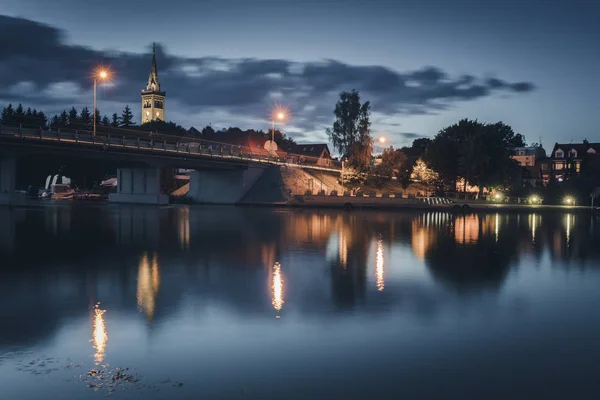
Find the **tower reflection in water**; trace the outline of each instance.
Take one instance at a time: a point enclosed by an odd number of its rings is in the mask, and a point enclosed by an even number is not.
[[[104,314],[107,310],[101,310],[97,304],[94,309],[93,336],[93,346],[96,351],[94,355],[94,358],[97,365],[101,363],[104,358],[104,354],[108,338],[104,318]]]
[[[384,291],[384,265],[383,244],[381,239],[377,242],[376,265],[376,282],[378,291]]]
[[[152,320],[154,316],[156,300],[160,284],[160,274],[157,255],[154,254],[151,263],[146,252],[144,253],[141,258],[138,268],[137,297],[137,302],[139,310],[145,314],[148,320]]]
[[[282,308],[283,304],[285,303],[284,298],[284,281],[280,263],[276,262],[273,267],[272,278],[272,304],[275,310],[279,312]]]

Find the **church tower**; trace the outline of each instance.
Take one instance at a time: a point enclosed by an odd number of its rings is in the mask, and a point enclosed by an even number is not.
[[[165,116],[164,115],[166,92],[160,90],[160,84],[158,78],[158,73],[156,63],[155,44],[153,44],[153,52],[151,72],[150,72],[146,89],[141,91],[142,103],[142,124],[155,120],[159,120],[164,121]]]

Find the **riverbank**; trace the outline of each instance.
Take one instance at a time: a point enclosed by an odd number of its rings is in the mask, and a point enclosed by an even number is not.
[[[455,200],[443,198],[424,197],[420,198],[369,197],[353,196],[304,196],[298,195],[286,203],[267,204],[261,206],[306,208],[333,208],[344,209],[348,211],[355,209],[416,210],[438,210],[465,212],[469,211],[484,212],[560,212],[600,214],[600,208],[593,209],[585,206],[548,205],[514,204],[467,200]],[[256,206],[261,204],[252,204]]]

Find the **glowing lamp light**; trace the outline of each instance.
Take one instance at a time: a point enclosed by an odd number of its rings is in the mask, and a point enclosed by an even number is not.
[[[279,120],[283,120],[285,118],[285,114],[283,112],[279,112],[277,115],[277,117]]]
[[[494,195],[496,196],[494,196],[496,200],[500,200],[502,197],[502,195],[498,193],[496,194]]]
[[[575,202],[574,198],[569,196],[570,197],[566,197],[565,200],[564,200],[567,205],[573,205]]]
[[[108,76],[108,74],[106,70],[101,70],[100,72],[99,70],[98,76],[102,79],[106,79]]]
[[[381,137],[378,139],[381,144],[384,144],[386,142],[386,138],[385,137]]]
[[[539,201],[537,200],[539,200],[537,196],[534,196],[530,197],[530,199],[531,203],[535,203]]]

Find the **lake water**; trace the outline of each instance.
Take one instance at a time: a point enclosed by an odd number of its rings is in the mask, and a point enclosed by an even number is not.
[[[73,206],[0,209],[0,396],[1,400],[106,398],[131,399],[280,399],[597,398],[600,388],[600,221],[583,214],[480,214],[458,215],[442,212],[345,212],[313,210],[279,210],[226,207],[173,207]]]

